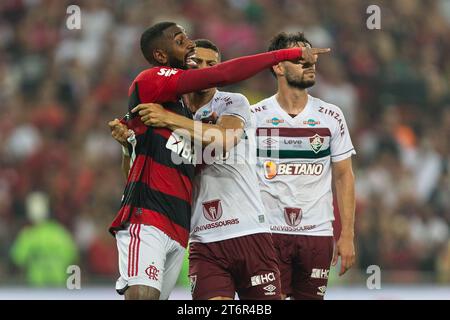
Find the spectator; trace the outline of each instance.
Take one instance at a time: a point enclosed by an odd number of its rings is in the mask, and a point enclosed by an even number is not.
[[[117,210],[124,184],[120,171],[120,150],[110,138],[106,122],[125,113],[127,89],[132,79],[147,65],[139,50],[139,33],[150,24],[165,19],[179,21],[193,38],[210,38],[223,48],[224,59],[264,51],[270,38],[281,30],[304,30],[315,46],[332,46],[332,53],[319,64],[316,95],[341,107],[348,121],[358,155],[355,162],[357,189],[357,241],[360,268],[364,271],[369,263],[393,270],[409,270],[418,274],[413,278],[420,281],[420,270],[428,270],[435,278],[448,283],[448,249],[450,218],[450,66],[450,6],[447,0],[426,1],[412,0],[383,1],[379,5],[382,11],[382,31],[366,29],[366,9],[372,2],[368,0],[299,1],[293,0],[235,0],[219,1],[185,0],[115,1],[79,1],[82,15],[81,31],[65,29],[67,1],[2,1],[0,5],[0,167],[0,251],[5,257],[14,243],[11,259],[0,259],[0,280],[18,272],[12,261],[24,269],[30,253],[22,241],[43,227],[35,225],[18,235],[26,223],[26,203],[33,200],[32,193],[38,189],[49,202],[49,210],[56,221],[44,223],[51,232],[69,232],[80,249],[80,264],[88,273],[85,278],[94,281],[96,276],[115,278],[110,262],[114,258],[107,233],[107,223]],[[233,87],[233,91],[245,93],[251,101],[263,100],[276,86],[268,71]],[[415,246],[426,248],[425,256]],[[108,261],[103,267],[102,258]]]
[[[30,285],[37,286],[62,286],[66,284],[68,266],[76,262],[77,258],[77,249],[72,239],[72,237],[65,228],[55,221],[48,220],[49,210],[48,200],[46,194],[35,192],[27,196],[27,215],[32,225],[24,228],[18,235],[16,240],[13,245],[11,255],[13,262],[25,272],[27,281]]]

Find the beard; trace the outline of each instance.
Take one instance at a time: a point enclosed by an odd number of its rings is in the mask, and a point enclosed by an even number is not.
[[[287,73],[286,76],[286,80],[289,86],[294,87],[300,89],[306,89],[312,87],[315,83],[315,79],[309,80],[305,80],[303,74],[301,78],[295,77]]]
[[[186,60],[178,60],[178,59],[174,57],[170,57],[169,62],[170,67],[179,69],[186,70],[188,66],[187,65],[185,61]]]

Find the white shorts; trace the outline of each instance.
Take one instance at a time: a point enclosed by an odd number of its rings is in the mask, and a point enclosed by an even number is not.
[[[185,250],[178,242],[172,239],[156,227],[140,224],[130,224],[127,229],[117,232],[116,238],[119,256],[119,268],[120,276],[116,283],[116,290],[122,295],[129,286],[138,285],[143,285],[152,287],[160,291],[160,300],[167,300],[175,285],[182,267]]]

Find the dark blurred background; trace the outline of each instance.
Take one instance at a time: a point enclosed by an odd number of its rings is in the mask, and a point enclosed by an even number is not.
[[[343,108],[358,154],[353,160],[357,183],[356,241],[357,247],[357,263],[354,270],[341,279],[332,278],[329,283],[365,283],[367,266],[379,265],[383,273],[383,283],[423,283],[450,284],[450,85],[450,0],[394,0],[390,1],[330,0],[185,0],[115,1],[1,0],[0,8],[0,286],[22,285],[45,286],[66,284],[60,266],[76,264],[81,267],[84,285],[106,284],[112,287],[118,274],[115,241],[106,230],[117,211],[124,184],[120,168],[121,153],[119,145],[110,137],[107,121],[125,114],[127,107],[127,89],[134,77],[147,66],[139,47],[140,34],[148,26],[164,20],[175,21],[184,26],[191,38],[209,38],[222,50],[224,60],[266,50],[271,37],[280,31],[303,31],[315,47],[332,47],[332,53],[318,61],[318,81],[310,93]],[[228,89],[245,94],[252,104],[275,93],[276,83],[268,71]],[[81,30],[68,30],[66,9],[71,3],[81,7]],[[366,9],[371,3],[381,7],[381,30],[368,30]]]

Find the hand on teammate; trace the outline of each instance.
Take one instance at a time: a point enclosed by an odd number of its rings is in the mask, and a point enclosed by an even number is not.
[[[133,109],[132,110],[133,113],[138,112],[141,120],[144,124],[148,126],[159,127],[166,127],[168,118],[169,112],[164,109],[160,104],[150,103],[146,103],[144,104],[140,104]]]
[[[342,276],[346,271],[352,267],[355,262],[355,251],[353,237],[341,236],[337,242],[334,252],[332,263],[333,267],[337,264],[339,255],[341,258],[341,266],[339,276]]]
[[[318,59],[318,55],[328,53],[332,50],[329,48],[318,48],[302,47],[302,56],[300,60],[303,64],[305,64],[312,65],[316,63]]]
[[[108,122],[108,126],[110,127],[112,137],[121,144],[125,146],[127,145],[127,139],[131,134],[131,133],[126,125],[122,123],[117,119]]]

